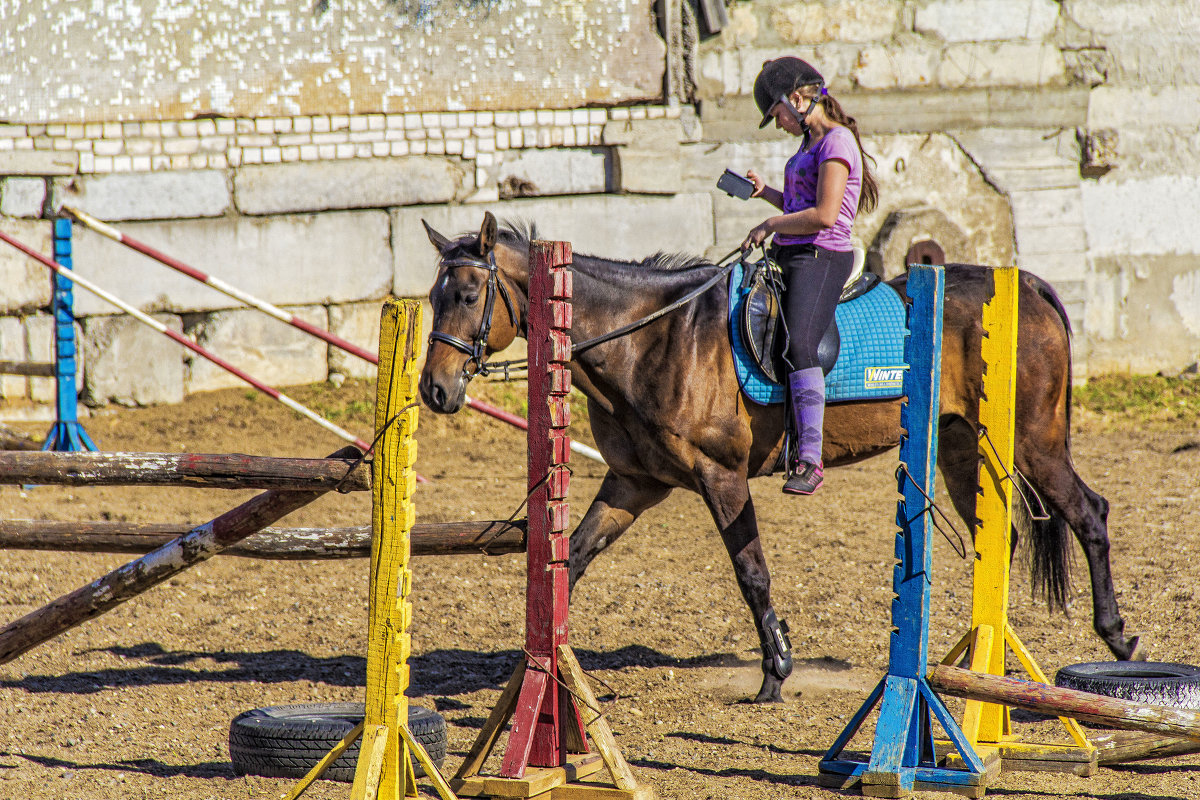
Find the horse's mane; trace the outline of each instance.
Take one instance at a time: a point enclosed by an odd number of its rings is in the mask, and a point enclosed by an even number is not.
[[[710,261],[700,256],[682,253],[667,253],[661,251],[639,261],[610,258],[575,252],[575,257],[650,270],[674,272],[703,267],[713,266]],[[500,225],[498,234],[500,241],[512,247],[527,250],[532,240],[539,238],[536,223],[521,219],[513,220],[507,219]]]
[[[658,269],[666,271],[674,271],[713,266],[711,261],[700,256],[681,253],[665,253],[660,251],[639,263],[644,267]]]

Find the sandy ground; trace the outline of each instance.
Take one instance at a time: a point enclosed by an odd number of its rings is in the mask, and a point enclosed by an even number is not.
[[[584,667],[606,683],[607,713],[625,757],[662,798],[829,798],[840,794],[816,786],[818,760],[886,669],[896,458],[891,454],[828,474],[826,487],[813,499],[784,498],[772,478],[753,485],[774,583],[774,605],[791,623],[797,663],[781,705],[745,705],[760,679],[754,631],[714,528],[698,497],[679,492],[648,513],[592,567],[572,598],[572,643]],[[218,557],[0,667],[0,798],[256,798],[280,795],[292,781],[234,775],[226,750],[229,720],[243,710],[271,704],[362,699],[365,673],[367,572],[365,561],[277,562]],[[1195,423],[1152,429],[1112,425],[1095,417],[1078,421],[1073,452],[1083,477],[1111,501],[1112,563],[1128,627],[1142,634],[1152,659],[1200,663],[1200,511],[1200,431]],[[523,641],[524,556],[419,558],[415,563],[412,702],[439,710],[447,718],[450,750],[445,770],[455,769],[509,677]],[[280,456],[324,456],[341,442],[269,401],[232,390],[198,396],[179,406],[103,413],[86,420],[87,430],[103,449],[154,452],[240,452]],[[469,412],[448,419],[426,413],[421,420],[418,469],[434,481],[418,489],[418,519],[506,518],[523,498],[524,434]],[[217,490],[0,486],[0,512],[9,518],[203,523],[253,493]],[[988,794],[1010,798],[1082,797],[1127,800],[1200,797],[1200,755],[1103,769],[1093,778],[1006,772]],[[1026,569],[1014,575],[1010,621],[1048,673],[1065,664],[1109,658],[1090,626],[1090,596],[1079,553],[1070,615],[1052,614],[1030,595]],[[10,621],[128,561],[124,556],[0,551],[0,603]],[[930,653],[939,658],[962,634],[969,621],[970,569],[940,537],[935,546]],[[326,387],[288,390],[305,403],[351,409],[338,423],[367,435],[373,387],[353,382],[338,390]],[[287,525],[368,524],[368,495],[329,496],[287,518]],[[578,522],[600,481],[600,466],[580,460],[571,485],[572,517]],[[347,798],[348,785],[320,781],[305,797]],[[1019,734],[1061,737],[1055,723],[1018,723]],[[869,748],[870,723],[853,746]],[[24,423],[23,430],[44,434],[45,423]]]

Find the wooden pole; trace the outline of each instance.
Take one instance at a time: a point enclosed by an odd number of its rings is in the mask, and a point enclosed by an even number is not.
[[[87,585],[57,599],[0,630],[0,664],[8,662],[38,645],[89,619],[96,617],[228,547],[326,493],[328,488],[308,491],[269,491],[259,495],[147,555],[127,564]],[[349,447],[332,454],[330,459],[345,459],[355,451]]]
[[[370,489],[369,467],[358,459],[358,451],[348,449],[341,452],[354,454],[348,457],[319,459],[266,457],[237,454],[86,452],[0,452],[0,484],[185,486],[203,488],[341,491],[366,491]]]
[[[67,552],[122,553],[144,554],[192,530],[192,526],[175,524],[138,524],[109,521],[66,522],[43,520],[0,520],[0,549]],[[370,557],[371,526],[349,526],[329,528],[267,528],[224,550],[219,554],[271,560],[317,560]],[[412,556],[471,554],[498,555],[525,552],[526,520],[416,523],[411,530]]]
[[[413,437],[418,424],[415,359],[422,310],[416,300],[389,300],[384,304],[381,317],[379,370],[377,382],[375,428],[378,434],[372,503],[373,536],[369,593],[369,620],[364,737],[351,791],[351,800],[393,800],[418,794],[408,740],[401,735],[401,728],[407,725],[409,673],[407,661],[412,645],[408,629],[412,616],[411,592],[412,584],[410,532],[416,518],[412,497],[416,487],[415,461],[418,447]],[[373,749],[377,756],[368,760],[367,756]]]
[[[966,670],[947,665],[938,665],[929,671],[929,683],[943,693],[970,700],[1000,704],[1042,713],[1068,717],[1109,727],[1158,733],[1200,741],[1200,712],[1142,704],[1095,694]]]
[[[0,374],[42,377],[52,378],[56,376],[55,364],[47,362],[21,362],[0,360]]]
[[[6,426],[0,422],[0,450],[36,451],[41,449],[42,443],[29,435]]]

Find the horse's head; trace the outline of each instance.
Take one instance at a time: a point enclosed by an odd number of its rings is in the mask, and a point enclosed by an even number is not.
[[[467,382],[481,371],[488,356],[509,346],[519,333],[519,313],[514,295],[519,288],[497,262],[517,257],[516,253],[507,247],[497,250],[498,228],[495,217],[487,211],[479,235],[468,235],[452,240],[440,234],[423,221],[430,241],[440,255],[437,276],[429,297],[433,313],[429,346],[419,385],[420,397],[431,410],[441,413],[455,413],[464,404]]]

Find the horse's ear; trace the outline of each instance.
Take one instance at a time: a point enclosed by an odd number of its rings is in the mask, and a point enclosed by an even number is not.
[[[488,257],[496,245],[498,237],[498,227],[496,219],[490,211],[485,213],[479,236],[479,247],[480,255],[485,258]]]
[[[430,226],[423,218],[422,223],[425,228],[429,240],[433,246],[437,249],[439,253],[443,253],[447,250],[451,243],[449,239],[439,233]]]

